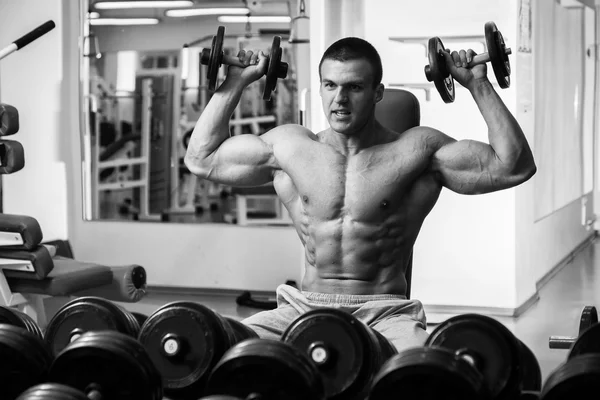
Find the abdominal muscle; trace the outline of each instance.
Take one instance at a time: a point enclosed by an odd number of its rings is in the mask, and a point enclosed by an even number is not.
[[[305,246],[305,273],[302,283],[302,290],[312,292],[354,294],[393,294],[406,295],[406,285],[405,272],[412,250],[412,240],[407,240],[407,232],[402,228],[400,218],[392,216],[385,222],[374,225],[358,222],[347,216],[333,220],[321,221],[302,215],[299,222],[302,226],[299,230]]]

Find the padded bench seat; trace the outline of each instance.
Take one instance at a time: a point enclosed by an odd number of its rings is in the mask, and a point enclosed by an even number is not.
[[[96,264],[78,261],[63,257],[53,257],[54,268],[45,278],[40,280],[32,279],[22,279],[6,276],[7,282],[12,292],[38,294],[52,296],[67,296],[73,293],[102,286],[111,284],[113,279],[113,273],[110,267]]]

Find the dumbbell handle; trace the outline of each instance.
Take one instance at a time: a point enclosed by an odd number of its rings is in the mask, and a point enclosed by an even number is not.
[[[240,61],[238,57],[228,56],[230,55],[222,54],[221,64],[233,66],[237,66],[243,68],[247,66]],[[276,74],[278,78],[286,78],[288,69],[288,64],[285,62],[280,62],[280,66]],[[210,64],[210,49],[204,48],[201,53],[200,60],[201,64],[206,65]]]
[[[489,53],[490,52],[483,52],[485,53],[478,54],[473,57],[471,61],[467,64],[467,68],[471,68],[477,65],[485,64],[491,60]],[[504,52],[508,55],[512,54],[512,50],[510,48],[506,48]]]
[[[567,336],[550,336],[549,343],[549,348],[552,349],[570,349],[573,344],[576,340],[576,338],[575,337]]]
[[[230,55],[223,54],[222,56],[221,63],[227,65],[233,66],[237,66],[243,68],[247,67],[240,61],[238,57],[228,56]],[[209,65],[210,55],[210,49],[203,49],[201,55],[201,63],[205,65]]]

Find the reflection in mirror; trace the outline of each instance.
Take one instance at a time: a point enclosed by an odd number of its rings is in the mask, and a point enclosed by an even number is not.
[[[223,53],[235,56],[239,49],[261,50],[268,55],[275,35],[281,36],[282,61],[289,65],[287,77],[278,81],[270,100],[262,100],[266,77],[252,84],[246,89],[230,123],[231,135],[253,134],[260,135],[276,125],[298,122],[295,44],[290,43],[290,23],[296,11],[289,1],[251,2],[256,12],[239,1],[221,2],[219,7],[232,6],[233,10],[219,10],[236,15],[192,15],[208,9],[206,3],[166,1],[171,8],[109,8],[122,1],[104,2],[81,0],[88,12],[83,19],[85,40],[82,55],[83,130],[85,218],[92,220],[125,220],[204,223],[238,223],[290,224],[290,220],[285,209],[278,200],[271,185],[258,188],[242,189],[215,184],[196,177],[189,172],[183,162],[187,143],[195,124],[213,93],[208,86],[208,66],[199,62],[202,49],[211,47],[219,25],[225,28]],[[278,22],[254,22],[259,12],[261,16],[278,17]],[[223,65],[218,71],[216,87],[225,79],[227,66]],[[171,6],[176,3],[181,3],[177,9]]]

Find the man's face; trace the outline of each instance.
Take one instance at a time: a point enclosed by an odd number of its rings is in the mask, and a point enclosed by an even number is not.
[[[321,81],[320,92],[324,112],[332,129],[337,132],[350,135],[362,128],[371,115],[374,104],[381,100],[383,92],[382,85],[374,88],[372,82],[373,72],[370,63],[363,59],[340,61],[325,59],[321,67]]]

